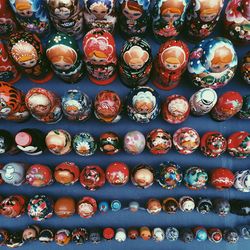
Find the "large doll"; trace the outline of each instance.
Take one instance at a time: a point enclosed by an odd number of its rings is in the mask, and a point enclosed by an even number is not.
[[[71,36],[74,36],[75,39],[80,39],[83,35],[83,12],[78,0],[47,0],[47,5],[49,10],[49,14],[55,28],[59,31],[67,34]]]
[[[153,17],[152,22],[153,20],[152,26],[153,32],[158,41],[162,42],[166,41],[166,40],[177,36],[180,32],[183,26],[185,18],[187,8],[190,0],[156,0],[153,9]]]
[[[112,33],[114,30],[116,22],[115,7],[115,1],[113,0],[84,0],[84,20],[89,30],[96,28],[101,28],[106,30]]]
[[[150,0],[119,0],[119,13],[118,20],[119,18],[120,31],[127,36],[143,35],[146,32],[149,21],[150,15]]]
[[[188,70],[191,76],[193,84],[201,88],[205,87],[209,87],[215,89],[225,86],[234,76],[237,65],[238,60],[237,55],[231,42],[227,39],[220,37],[215,38],[206,39],[201,42],[196,48],[194,48],[190,55],[188,66]]]
[[[46,52],[47,57],[49,60],[56,75],[66,82],[73,83],[78,82],[82,78],[83,74],[83,63],[78,46],[74,38],[67,35],[63,33],[58,32],[50,37],[47,45]]]
[[[102,29],[93,29],[87,33],[83,40],[83,44],[84,60],[86,64],[86,67],[89,78],[92,82],[97,84],[102,85],[108,84],[115,80],[117,75],[116,70],[117,60],[115,42],[113,36],[109,32]]]
[[[36,35],[26,32],[18,32],[11,35],[8,41],[8,50],[9,54],[20,70],[28,76],[31,81],[38,83],[43,83],[51,79],[53,75],[48,64],[45,56],[43,50],[42,45],[40,39]]]
[[[187,15],[186,22],[185,21],[188,36],[193,40],[200,40],[210,35],[218,22],[223,6],[224,0],[191,0],[189,7],[187,11]]]
[[[49,34],[50,30],[50,24],[49,17],[44,0],[9,0],[11,6],[16,15],[16,17],[19,23],[24,30],[28,32],[34,33],[40,36],[45,36]]]

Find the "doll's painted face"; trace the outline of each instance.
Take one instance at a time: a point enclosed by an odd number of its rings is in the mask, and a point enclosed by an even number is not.
[[[67,70],[70,69],[73,65],[72,63],[65,61],[63,57],[60,57],[62,58],[53,64],[57,69],[63,70]]]
[[[172,71],[178,70],[181,67],[185,60],[185,55],[183,51],[180,47],[176,46],[175,46],[167,48],[165,51],[164,50],[161,57],[162,61],[163,64],[166,69]]]
[[[98,65],[106,64],[107,62],[106,56],[104,54],[103,56],[94,54],[90,57],[91,63]]]
[[[16,0],[15,4],[16,10],[16,11],[20,16],[25,17],[31,17],[33,15],[32,4],[27,0]]]
[[[123,7],[122,13],[127,17],[127,19],[133,20],[137,20],[138,19],[142,16],[143,12],[143,11],[141,7],[138,3],[134,2],[127,0],[129,1],[126,1]]]
[[[162,7],[161,5],[160,12],[162,19],[169,23],[174,23],[172,22],[179,20],[184,10],[184,5],[183,0],[163,0]]]
[[[61,19],[65,19],[69,17],[71,13],[70,9],[69,9],[65,7],[59,7],[61,8],[56,8],[54,11],[54,12],[57,17]]]
[[[135,96],[133,98],[133,105],[136,111],[140,113],[148,113],[152,112],[155,106],[156,100],[156,99],[152,94],[151,92],[140,92]]]
[[[90,10],[93,15],[95,15],[96,18],[100,20],[104,19],[104,18],[108,13],[109,9],[108,8],[105,4],[101,2],[96,2],[98,3],[95,3],[90,6]]]
[[[170,11],[166,11],[162,16],[162,17],[166,22],[170,22],[173,23],[173,22],[178,20],[181,16],[179,13],[175,13]]]
[[[200,0],[200,19],[204,22],[210,22],[214,20],[217,16],[220,10],[220,8],[221,0],[216,0],[210,1],[204,0]]]

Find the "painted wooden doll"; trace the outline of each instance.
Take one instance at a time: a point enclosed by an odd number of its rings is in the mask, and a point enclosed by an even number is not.
[[[189,4],[190,0],[156,0],[153,9],[152,27],[154,35],[158,41],[163,42],[164,42],[168,39],[174,38],[175,37],[179,34],[182,29],[184,22],[187,8]]]
[[[153,80],[153,84],[157,87],[164,90],[170,90],[178,86],[182,75],[186,69],[188,61],[189,54],[189,50],[186,44],[179,40],[171,40],[162,44],[156,57],[154,63]]]
[[[50,80],[53,75],[45,57],[40,39],[36,35],[26,32],[18,32],[11,35],[8,41],[8,52],[9,54],[20,69],[21,72],[27,74],[28,78],[32,81],[38,83],[43,83]]]
[[[186,25],[187,33],[188,37],[192,39],[193,40],[201,40],[205,38],[211,34],[219,20],[222,9],[223,8],[224,0],[191,0],[189,7],[187,11]]]
[[[28,92],[25,97],[25,101],[26,105],[30,112],[33,117],[39,121],[41,121],[47,123],[55,123],[61,120],[62,116],[61,101],[59,97],[57,96],[51,91],[41,88],[33,88],[28,91]]]
[[[243,60],[241,67],[241,74],[243,78],[247,84],[250,84],[250,51],[248,51],[244,57]]]
[[[83,68],[84,66],[81,55],[79,50],[78,45],[74,39],[74,38],[69,36],[64,33],[57,32],[56,34],[52,35],[49,39],[47,44],[46,53],[47,57],[51,64],[53,70],[57,76],[66,82],[70,83],[74,83],[79,81],[83,76],[83,72],[84,72]]]
[[[9,120],[11,121],[22,122],[28,119],[29,117],[29,111],[28,111],[24,101],[24,96],[22,92],[19,89],[15,88],[8,83],[4,82],[0,82],[0,118],[3,119]]]
[[[41,0],[9,0],[10,5],[12,8],[20,25],[25,31],[29,32],[34,33],[40,36],[45,36],[49,34],[50,30],[50,25],[49,16],[46,8],[45,1]]]
[[[132,88],[145,85],[149,79],[152,67],[152,57],[151,50],[150,46],[146,40],[139,37],[133,37],[126,41],[121,51],[119,62],[119,71],[122,82],[128,87]]]
[[[250,39],[250,0],[230,0],[227,5],[225,12],[225,23],[224,21],[225,27],[225,31],[229,39],[236,43],[248,43],[249,45]]]
[[[20,74],[13,63],[9,57],[9,56],[7,53],[7,51],[4,43],[0,40],[0,81],[8,82],[8,83],[12,84],[16,82],[20,79],[21,75]]]
[[[225,86],[234,76],[238,61],[236,53],[232,44],[230,40],[221,37],[212,38],[203,40],[196,48],[194,48],[190,55],[188,66],[188,70],[190,74],[193,84],[201,88],[205,87],[209,87],[215,89]]]
[[[119,0],[119,14],[118,18],[119,18],[120,31],[127,36],[134,36],[141,35],[145,34],[145,33],[147,29],[150,17],[150,0]]]
[[[55,28],[59,31],[67,34],[71,36],[74,36],[75,39],[80,39],[83,35],[83,12],[78,0],[47,0],[47,5],[49,12],[50,18]]]
[[[115,8],[115,1],[113,0],[84,0],[84,20],[89,30],[93,29],[98,28],[104,29],[112,33],[114,30],[117,18],[116,19]]]
[[[7,39],[9,36],[11,34],[15,32],[16,32],[17,28],[16,20],[12,11],[12,10],[9,5],[9,1],[7,0],[0,0],[0,39]]]
[[[115,80],[117,75],[116,68],[117,62],[116,49],[115,42],[113,36],[109,32],[102,29],[93,29],[86,34],[83,40],[83,45],[82,43],[83,48],[84,58],[89,79],[94,83],[99,85],[103,85],[108,84]]]

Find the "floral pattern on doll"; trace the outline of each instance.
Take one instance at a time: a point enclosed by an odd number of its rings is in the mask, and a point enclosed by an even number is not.
[[[242,67],[241,65],[241,70],[242,76],[246,83],[249,84],[250,84],[250,51],[248,51],[243,60]]]

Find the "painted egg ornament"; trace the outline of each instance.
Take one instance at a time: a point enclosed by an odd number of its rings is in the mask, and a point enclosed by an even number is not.
[[[68,218],[74,215],[76,211],[76,208],[74,199],[70,197],[59,197],[55,202],[54,207],[54,211],[57,216],[61,218]]]
[[[231,244],[236,244],[239,240],[239,235],[236,229],[230,228],[228,228],[223,231],[223,236],[224,240]]]
[[[148,213],[153,215],[158,214],[162,211],[162,207],[161,203],[158,199],[152,198],[148,200],[146,205],[146,209]]]
[[[118,200],[114,200],[112,201],[111,201],[110,205],[112,213],[113,212],[117,212],[121,210],[122,209],[122,205],[120,201]]]
[[[123,146],[125,151],[131,154],[135,155],[139,154],[143,152],[145,148],[146,142],[144,135],[139,131],[131,131],[127,133],[126,134],[124,137],[124,146]]]
[[[183,27],[185,19],[187,9],[190,1],[188,0],[157,0],[154,4],[152,11],[152,27],[155,38],[160,42],[164,42],[177,36],[181,31]]]
[[[244,239],[246,240],[250,240],[250,225],[245,224],[247,225],[242,225],[237,228],[238,233],[239,231],[239,236]]]
[[[90,81],[98,85],[106,85],[112,83],[116,79],[117,75],[116,69],[117,63],[117,59],[115,41],[111,33],[106,30],[99,28],[95,29],[91,29],[84,37],[82,45],[83,49],[84,61],[86,64],[86,68],[88,76]]]
[[[173,241],[177,241],[179,237],[179,230],[177,228],[173,227],[167,227],[165,234],[166,238],[166,240],[173,242]]]
[[[181,240],[185,243],[191,243],[194,239],[194,234],[192,230],[187,228],[185,228],[180,231],[180,236]]]
[[[9,236],[8,240],[6,242],[6,246],[9,248],[14,248],[21,247],[24,243],[24,241],[22,237],[22,232],[18,231],[16,232],[10,233]]]
[[[162,205],[163,211],[164,211],[169,214],[175,214],[179,208],[179,204],[177,200],[174,198],[171,197],[164,199],[162,203]]]
[[[151,48],[149,44],[145,39],[135,36],[128,39],[122,47],[119,59],[119,72],[122,83],[126,86],[130,88],[134,88],[136,87],[145,85],[148,81],[150,77],[152,66],[152,57]],[[137,1],[131,0],[123,0],[129,2]]]
[[[190,154],[192,153],[199,147],[200,143],[200,139],[199,135],[195,129],[187,127],[184,127],[179,129],[174,133],[173,138],[173,144],[178,153],[183,154]]]
[[[83,228],[75,228],[72,232],[72,242],[73,242],[78,245],[81,245],[87,242],[88,241],[89,235],[87,229]]]
[[[127,233],[128,237],[132,240],[136,240],[138,238],[139,234],[139,233],[138,229],[134,228],[129,228]]]
[[[115,240],[118,242],[122,242],[126,241],[127,237],[126,232],[124,228],[118,228],[116,231],[115,236]]]
[[[238,190],[238,191],[245,192],[250,192],[250,171],[248,168],[247,170],[237,171],[235,174],[234,188]]]
[[[179,200],[179,207],[181,211],[186,212],[192,212],[195,208],[195,202],[193,198],[189,196],[182,196]]]
[[[90,156],[94,154],[97,148],[97,144],[95,139],[91,134],[86,132],[82,132],[74,136],[73,143],[72,141],[74,151],[79,155],[82,156]]]
[[[44,221],[44,220],[49,218],[52,217],[53,213],[53,206],[54,206],[53,202],[51,198],[45,195],[39,194],[40,195],[36,195],[31,198],[30,199],[27,206],[27,212],[28,214],[33,220],[38,221]]]
[[[54,170],[54,177],[57,182],[64,185],[71,185],[78,181],[80,173],[79,168],[75,163],[71,162],[63,162],[56,166],[56,167]]]
[[[139,209],[141,209],[139,202],[135,201],[131,201],[130,203],[129,201],[128,207],[130,212],[135,213],[139,211]]]
[[[60,246],[64,246],[69,244],[71,240],[71,234],[69,230],[67,229],[62,229],[58,230],[55,234],[55,239],[54,239],[56,244]]]
[[[243,104],[241,109],[238,114],[238,117],[241,119],[250,119],[250,95],[245,95],[247,96],[243,96]]]
[[[100,151],[104,153],[105,154],[109,155],[113,155],[119,152],[121,148],[121,143],[119,137],[116,133],[112,132],[106,132],[102,134],[101,133],[99,140],[99,147]]]
[[[248,132],[244,131],[239,131],[230,135],[228,139],[228,145],[227,149],[229,153],[231,156],[243,159],[248,157],[250,154],[250,135]]]
[[[10,155],[13,155],[19,152],[19,149],[16,147],[14,138],[12,134],[8,131],[4,129],[0,129],[0,154],[4,154],[6,153]]]
[[[151,239],[152,235],[152,234],[149,228],[145,226],[144,226],[140,228],[140,236],[143,240],[147,240],[146,241]]]
[[[38,239],[40,243],[49,243],[54,241],[54,232],[50,229],[44,228],[46,229],[42,229],[40,233],[39,232],[39,236]]]
[[[220,216],[225,216],[229,214],[230,213],[231,207],[229,201],[223,198],[218,198],[213,201],[213,206],[214,212]]]
[[[38,239],[39,234],[41,230],[37,225],[31,225],[27,227],[23,232],[22,237],[25,242],[29,241],[33,241]]]
[[[209,229],[208,230],[208,237],[209,241],[211,241],[213,243],[220,243],[222,241],[223,237],[222,231],[218,228],[211,228]]]
[[[196,205],[196,209],[199,213],[204,214],[210,213],[213,209],[213,205],[212,201],[208,198],[206,198],[200,197],[198,200]]]
[[[109,208],[109,203],[106,201],[101,201],[99,202],[98,203],[98,209],[101,213],[105,213],[108,212]]]
[[[5,246],[7,241],[8,241],[9,237],[9,232],[8,231],[4,229],[0,229],[0,246]]]
[[[178,86],[181,79],[182,75],[186,70],[189,56],[189,50],[187,45],[183,41],[179,40],[170,40],[161,45],[154,61],[154,68],[152,77],[152,81],[155,86],[160,89],[168,91],[173,89]]]
[[[95,199],[91,197],[85,196],[87,197],[84,197],[78,202],[77,207],[77,211],[80,216],[81,217],[87,219],[92,217],[97,211],[97,203]]]
[[[161,241],[165,240],[165,233],[163,229],[159,227],[155,228],[152,230],[152,237],[154,241],[159,242],[163,242]]]
[[[202,41],[198,46],[194,48],[190,54],[188,65],[188,70],[193,84],[198,87],[203,88],[209,88],[216,89],[225,86],[233,77],[235,73],[237,66],[238,61],[236,52],[230,40],[220,37],[214,38],[209,38]]]
[[[94,244],[97,244],[101,242],[102,238],[101,239],[101,234],[99,229],[92,229],[89,234],[89,241]]]
[[[94,191],[104,186],[106,180],[105,179],[105,173],[103,170],[103,169],[96,165],[89,165],[85,167],[84,167],[80,175],[80,182],[83,187],[88,190],[93,191]]]
[[[212,170],[210,178],[210,182],[212,186],[213,186],[217,189],[221,190],[226,189],[230,189],[234,184],[235,176],[231,170],[230,169],[221,167],[222,168],[217,168],[213,170]]]
[[[173,94],[175,95],[171,95],[166,98],[162,106],[162,115],[164,120],[169,123],[174,124],[178,124],[184,122],[188,117],[190,112],[190,108],[189,104],[187,100],[184,96],[177,95]]]
[[[130,91],[127,97],[127,113],[130,119],[140,123],[148,123],[153,120],[159,115],[160,111],[160,97],[158,93],[156,91],[149,87],[136,87]]]
[[[164,162],[160,164],[160,167],[156,174],[156,179],[159,184],[164,188],[168,189],[172,189],[176,187],[181,184],[183,177],[182,173],[181,168],[179,165],[174,162],[170,162]]]
[[[243,79],[244,79],[247,84],[250,84],[250,51],[248,51],[245,55],[242,62],[241,69],[241,75]]]
[[[193,229],[194,237],[197,241],[202,242],[207,240],[208,236],[207,230],[203,227],[201,226],[197,226],[199,227],[196,227]]]
[[[133,168],[133,169],[131,173],[131,180],[134,185],[141,188],[145,188],[143,189],[150,187],[154,182],[154,177],[155,173],[154,169],[149,165],[145,164],[140,164]]]
[[[200,146],[201,152],[206,156],[211,157],[213,158],[218,157],[226,151],[227,147],[227,141],[226,139],[220,132],[216,131],[210,131],[208,132],[207,132],[202,136]]]
[[[114,238],[115,234],[115,232],[113,228],[107,227],[108,228],[104,228],[103,231],[103,238],[106,240],[112,240]]]
[[[231,199],[230,202],[231,209],[231,213],[234,214],[241,216],[249,216],[250,214],[250,201],[248,200]]]
[[[105,90],[98,93],[95,98],[94,105],[94,113],[97,119],[107,123],[113,123],[117,122],[121,119],[121,115],[120,114],[122,110],[122,104],[121,100],[119,96],[116,92],[109,90]]]

